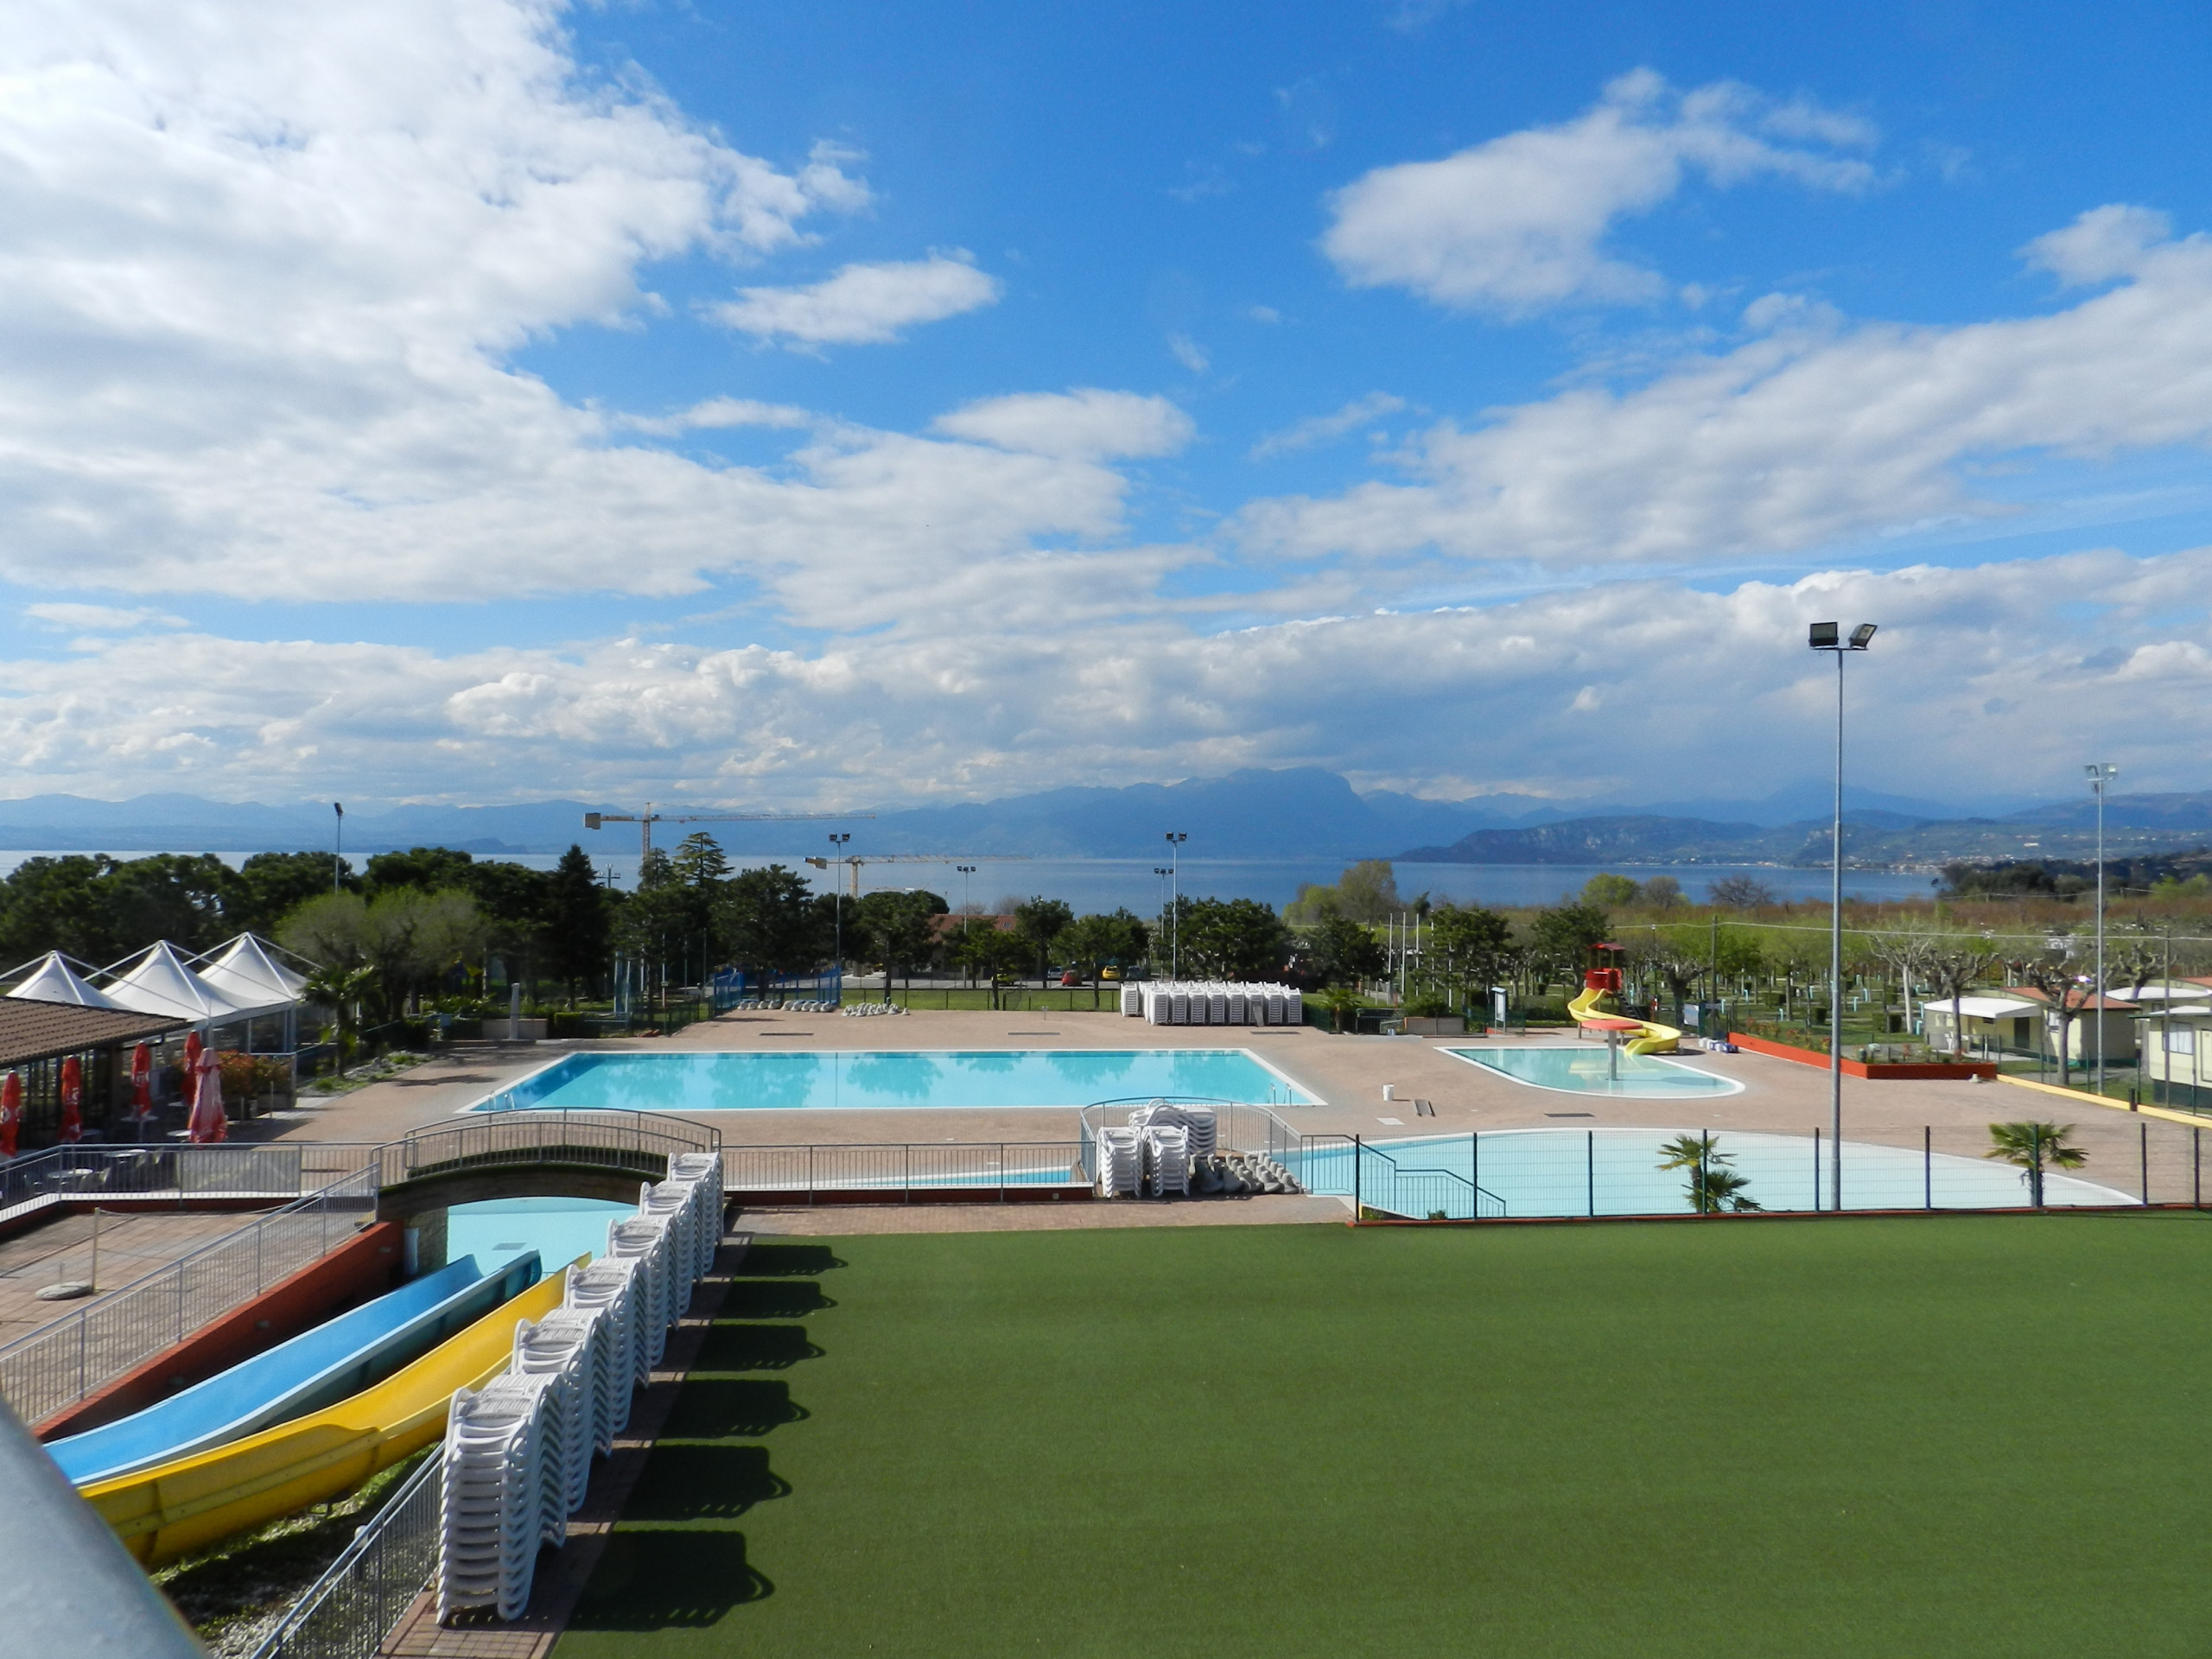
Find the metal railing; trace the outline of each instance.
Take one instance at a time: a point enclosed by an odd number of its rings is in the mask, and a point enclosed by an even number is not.
[[[174,1198],[181,1205],[195,1198],[297,1198],[366,1166],[372,1147],[353,1143],[251,1143],[204,1146],[164,1144],[83,1145],[50,1148],[18,1158],[0,1169],[0,1222],[11,1221],[48,1207],[79,1202]]]
[[[1480,1137],[1471,1134],[1465,1139],[1471,1166],[1467,1173],[1442,1166],[1432,1150],[1400,1147],[1394,1154],[1363,1145],[1356,1135],[1307,1135],[1287,1164],[1311,1193],[1349,1198],[1357,1205],[1414,1219],[1495,1219],[1508,1215],[1505,1200],[1480,1184]]]
[[[444,1452],[437,1447],[357,1533],[339,1557],[283,1618],[255,1652],[254,1659],[374,1659],[431,1578],[436,1568]]]
[[[453,1126],[418,1130],[377,1149],[379,1185],[389,1187],[421,1176],[475,1167],[537,1163],[588,1164],[650,1173],[676,1154],[721,1150],[721,1132],[681,1118],[620,1110],[550,1111],[533,1110],[485,1113]]]
[[[1211,1109],[1215,1115],[1217,1148],[1268,1157],[1297,1174],[1294,1157],[1307,1138],[1265,1105],[1188,1094],[1123,1098],[1094,1103],[1081,1110],[1082,1161],[1086,1178],[1095,1184],[1098,1173],[1096,1142],[1100,1129],[1125,1127],[1131,1113],[1155,1102]]]
[[[364,1167],[156,1270],[0,1351],[0,1395],[25,1422],[35,1425],[75,1403],[344,1243],[374,1216],[377,1186],[372,1172]]]
[[[994,1142],[966,1143],[874,1143],[726,1147],[721,1149],[724,1189],[727,1193],[793,1197],[811,1204],[825,1194],[866,1192],[873,1197],[896,1194],[910,1203],[917,1192],[938,1196],[948,1190],[991,1189],[1003,1199],[1009,1189],[1089,1185],[1082,1160],[1084,1143],[1075,1141]]]

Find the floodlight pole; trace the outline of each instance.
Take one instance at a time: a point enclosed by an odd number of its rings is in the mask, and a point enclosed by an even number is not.
[[[1854,627],[1847,640],[1841,638],[1838,623],[1810,624],[1808,645],[1814,650],[1834,652],[1837,670],[1834,778],[1832,837],[1830,1034],[1831,1133],[1830,1189],[1831,1211],[1840,1214],[1842,1209],[1841,1153],[1842,1137],[1842,939],[1841,895],[1845,684],[1843,663],[1846,653],[1867,650],[1878,625],[1862,623]]]
[[[342,892],[342,832],[344,811],[341,803],[333,802],[336,825],[334,859],[334,893]]]
[[[1165,838],[1171,846],[1171,979],[1179,979],[1179,846],[1188,839],[1185,832],[1165,832]]]
[[[2093,1028],[2095,1039],[2094,1087],[2101,1100],[2104,1096],[2106,1080],[2103,1014],[2107,976],[2106,950],[2106,906],[2107,899],[2104,836],[2106,796],[2109,785],[2120,769],[2113,765],[2093,764],[2085,767],[2095,800],[2097,877],[2095,906],[2095,969]]]
[[[842,1007],[843,960],[842,944],[842,901],[843,883],[841,875],[833,874],[833,911],[835,936],[836,963],[838,972],[839,1003]],[[842,848],[851,840],[850,833],[830,833],[828,838],[842,855]],[[888,982],[888,971],[887,968],[887,985]],[[839,855],[833,855],[834,861]]]

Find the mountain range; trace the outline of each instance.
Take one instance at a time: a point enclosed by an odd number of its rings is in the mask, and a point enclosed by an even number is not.
[[[721,822],[711,807],[675,811],[655,829],[656,844],[669,846],[694,828],[708,830],[733,855],[795,857],[823,844],[830,830],[851,830],[855,852],[1121,858],[1160,857],[1167,830],[1186,833],[1185,859],[1335,857],[1491,863],[1825,862],[1830,785],[1800,779],[1755,800],[1707,799],[1638,804],[1567,803],[1513,794],[1445,803],[1387,791],[1358,793],[1343,777],[1319,768],[1253,770],[1166,785],[1065,788],[983,803],[880,807],[873,815],[810,823]],[[110,802],[57,794],[0,801],[0,849],[67,851],[200,850],[226,853],[330,849],[338,823],[328,804],[224,803],[181,793]],[[2088,798],[2042,804],[2017,798],[1949,802],[1853,789],[1847,791],[1847,855],[1854,864],[1922,864],[1956,858],[2076,856],[2094,840],[2094,805]],[[555,800],[487,806],[401,805],[348,812],[342,823],[345,850],[356,855],[416,845],[443,845],[484,855],[556,852],[576,842],[593,853],[626,852],[637,845],[633,825],[610,822],[596,833],[583,828],[585,812],[639,811],[639,806]],[[2212,793],[2116,795],[2107,804],[2107,845],[2112,852],[2152,850],[2212,840]]]

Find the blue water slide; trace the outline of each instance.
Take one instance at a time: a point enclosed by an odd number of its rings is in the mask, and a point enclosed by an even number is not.
[[[73,1484],[82,1486],[207,1450],[335,1403],[391,1375],[542,1277],[540,1257],[533,1250],[486,1270],[468,1255],[138,1413],[87,1432],[52,1441],[45,1447]]]

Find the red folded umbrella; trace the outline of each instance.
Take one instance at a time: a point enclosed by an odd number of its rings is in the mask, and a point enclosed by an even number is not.
[[[12,1160],[16,1154],[22,1102],[22,1085],[20,1073],[11,1069],[0,1082],[0,1160]]]
[[[77,1056],[68,1056],[62,1061],[60,1077],[60,1109],[58,1138],[61,1144],[76,1144],[83,1139],[84,1129],[81,1115],[83,1084],[81,1061]]]
[[[196,1031],[188,1033],[185,1042],[182,1070],[183,1073],[182,1088],[185,1103],[189,1106],[195,1104],[203,1044],[200,1035]]]
[[[213,1050],[204,1051],[198,1058],[197,1086],[194,1092],[194,1102],[188,1124],[188,1139],[194,1143],[208,1144],[223,1141],[226,1138],[227,1128],[220,1077],[219,1057]]]
[[[132,1120],[142,1122],[152,1116],[151,1088],[152,1084],[152,1055],[149,1045],[141,1042],[133,1050],[130,1071],[132,1088]]]

